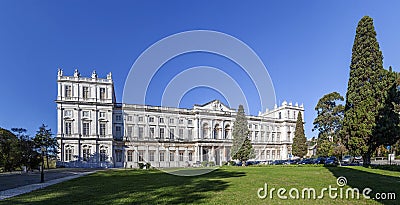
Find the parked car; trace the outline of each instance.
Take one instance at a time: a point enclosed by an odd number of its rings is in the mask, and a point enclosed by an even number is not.
[[[325,165],[338,165],[339,163],[338,159],[336,157],[332,156],[332,157],[327,158],[325,162]]]
[[[353,162],[354,158],[352,156],[348,155],[344,156],[342,159],[342,163],[345,164],[351,164]]]
[[[314,159],[314,164],[324,164],[326,160],[326,158],[324,157],[318,157],[315,161]]]
[[[291,160],[287,160],[283,163],[285,164],[289,164],[287,165],[294,164],[299,164],[297,163],[301,160],[299,159],[289,159]]]
[[[285,163],[285,160],[276,160],[272,162],[271,165],[281,165]]]
[[[363,161],[362,156],[356,156],[355,158],[354,156],[354,161],[360,162]]]
[[[305,159],[304,159],[298,162],[298,164],[313,164],[315,160],[315,158],[307,158]]]

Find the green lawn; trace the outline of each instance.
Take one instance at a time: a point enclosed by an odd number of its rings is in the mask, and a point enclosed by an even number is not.
[[[289,197],[289,189],[294,188],[301,190],[305,188],[314,188],[319,196],[322,188],[339,187],[336,183],[337,176],[345,176],[347,180],[347,185],[343,187],[344,190],[350,187],[362,189],[369,187],[374,191],[369,195],[373,197],[376,192],[396,192],[396,197],[400,198],[400,172],[396,172],[358,167],[334,167],[330,168],[324,167],[268,166],[266,167],[224,167],[207,174],[193,177],[181,177],[154,170],[107,170],[52,186],[27,194],[1,201],[0,204],[113,204],[205,204],[400,204],[400,200],[393,200],[377,201],[370,199],[364,199],[362,195],[359,199],[330,199],[326,191],[323,199],[279,199],[275,190],[272,200],[268,196],[264,199],[257,198],[257,190],[267,183],[269,189],[287,188],[287,192],[284,195]],[[191,170],[183,170],[187,172]]]

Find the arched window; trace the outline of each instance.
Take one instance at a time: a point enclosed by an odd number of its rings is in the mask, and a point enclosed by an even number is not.
[[[65,161],[72,161],[73,153],[73,147],[69,145],[66,145],[65,148]]]
[[[228,123],[226,126],[225,124],[224,135],[224,139],[229,139],[230,137],[230,126]]]
[[[219,139],[220,137],[220,129],[219,124],[216,124],[214,128],[214,134],[213,139]]]
[[[207,123],[204,123],[203,126],[203,138],[208,138],[209,132],[209,127]]]

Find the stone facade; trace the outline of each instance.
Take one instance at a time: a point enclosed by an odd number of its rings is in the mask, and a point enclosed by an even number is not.
[[[113,82],[111,72],[105,79],[99,78],[94,71],[90,78],[81,77],[77,69],[73,76],[64,76],[62,70],[58,71],[58,94],[57,99],[58,121],[57,138],[60,145],[59,164],[66,166],[93,167],[138,167],[138,163],[149,163],[155,167],[184,167],[193,166],[205,161],[219,165],[230,160],[230,149],[232,145],[232,129],[236,115],[236,110],[230,108],[217,100],[212,101],[203,105],[194,105],[192,109],[164,107],[116,103]],[[248,116],[250,136],[256,156],[255,160],[268,160],[287,159],[291,152],[291,147],[298,111],[304,116],[304,109],[302,105],[292,104],[285,101],[278,107],[255,116]]]

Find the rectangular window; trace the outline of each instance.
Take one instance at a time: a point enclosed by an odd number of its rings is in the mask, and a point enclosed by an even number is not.
[[[100,123],[100,128],[99,132],[100,136],[104,137],[106,134],[106,123]]]
[[[280,150],[275,151],[277,152],[277,158],[280,159]]]
[[[72,126],[72,122],[67,121],[66,123],[65,121],[65,135],[69,136],[70,134],[71,136]]]
[[[191,152],[188,153],[189,157],[189,161],[192,161],[193,159],[193,153]]]
[[[100,98],[101,100],[105,100],[106,98],[106,89],[104,88],[100,88]]]
[[[174,151],[170,151],[169,156],[169,161],[174,161]]]
[[[133,156],[133,150],[128,150],[127,153],[127,160],[128,162],[132,162]]]
[[[116,156],[116,162],[122,162],[122,150],[115,150]]]
[[[118,137],[122,136],[122,133],[121,126],[117,126],[115,127],[116,129],[116,136]]]
[[[275,141],[275,135],[276,134],[272,133],[271,141]]]
[[[172,139],[174,139],[174,129],[172,128],[170,128],[170,132],[169,132],[170,134],[169,138]]]
[[[280,142],[280,137],[281,133],[279,131],[277,134],[277,141]]]
[[[65,157],[66,159],[64,160],[68,161],[71,161],[72,159],[72,149],[66,149]]]
[[[270,159],[270,150],[267,150],[266,154],[267,153],[266,155],[267,159]]]
[[[184,120],[183,119],[179,119],[179,124],[183,124],[184,122]]]
[[[159,123],[164,123],[164,118],[159,118]]]
[[[144,134],[143,131],[144,133],[144,128],[143,127],[139,127],[139,134],[138,138],[141,139],[142,139]]]
[[[183,161],[184,157],[184,153],[185,152],[181,151],[179,153],[179,161]]]
[[[160,128],[159,133],[159,135],[160,139],[164,139],[164,128]]]
[[[143,150],[139,150],[138,153],[138,161],[140,161],[140,162],[144,161],[144,151]]]
[[[65,97],[67,98],[71,98],[72,96],[72,86],[68,85],[66,86],[65,87]]]
[[[83,111],[82,114],[83,117],[89,118],[90,116],[90,111]]]
[[[128,126],[127,129],[127,133],[128,137],[132,137],[133,127],[134,126]]]
[[[100,112],[99,115],[100,118],[105,118],[106,113],[104,112]]]
[[[258,129],[258,125],[254,125],[255,129]]]
[[[149,151],[149,161],[153,162],[154,161],[154,157],[155,151]]]
[[[149,117],[149,122],[154,122],[154,117]]]
[[[107,155],[106,154],[106,150],[102,149],[101,151],[100,149],[100,161],[102,162],[106,161]]]
[[[258,141],[259,133],[257,130],[255,133],[255,141]]]
[[[193,120],[189,119],[188,122],[189,125],[192,125],[193,124]]]
[[[275,150],[272,150],[272,159],[275,159]]]
[[[184,132],[183,128],[180,128],[179,131],[178,135],[180,136],[177,136],[181,139],[183,139]]]
[[[122,121],[122,116],[120,115],[116,115],[116,121]]]
[[[132,116],[128,116],[127,121],[131,122],[133,120]]]
[[[88,122],[83,122],[82,131],[82,135],[85,136],[89,136],[90,127],[90,123]]]
[[[150,127],[149,130],[149,134],[151,139],[155,138],[154,137],[155,131],[155,127]]]
[[[265,150],[262,150],[261,153],[260,159],[263,159],[261,160],[265,159]]]
[[[87,100],[87,98],[88,100],[90,96],[89,95],[89,87],[85,86],[83,88],[83,94],[82,92],[83,96],[82,95],[83,99]]]
[[[83,151],[83,161],[89,161],[90,155],[90,149],[88,148],[84,148]]]
[[[193,138],[193,130],[194,129],[190,128],[188,130],[188,138],[189,140]]]
[[[174,118],[170,118],[169,121],[170,124],[173,124],[174,122]]]
[[[163,155],[165,155],[164,152],[165,151],[160,151],[159,156],[159,161],[164,161],[165,160],[165,156]]]
[[[143,122],[144,120],[145,119],[141,116],[138,118],[139,122]]]
[[[72,117],[72,110],[65,110],[64,114],[66,118],[67,117]]]

